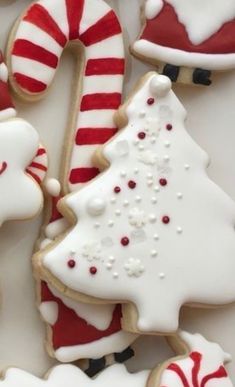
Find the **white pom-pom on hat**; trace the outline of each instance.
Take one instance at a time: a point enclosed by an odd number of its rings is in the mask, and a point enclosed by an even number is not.
[[[171,90],[172,84],[171,80],[166,76],[162,75],[155,75],[152,79],[150,83],[150,90],[152,94],[153,95],[157,97],[165,97],[169,92]]]

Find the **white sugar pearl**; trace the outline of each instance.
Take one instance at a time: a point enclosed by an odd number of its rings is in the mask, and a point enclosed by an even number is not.
[[[156,217],[154,214],[150,214],[149,219],[149,220],[151,223],[155,223],[157,218]]]
[[[177,233],[180,234],[183,232],[182,228],[180,227],[177,228]]]
[[[156,250],[152,250],[151,253],[152,258],[153,257],[156,257],[158,254]]]
[[[150,90],[153,95],[159,97],[164,97],[168,94],[171,89],[172,84],[170,79],[166,76],[162,75],[157,75],[153,77],[150,83]]]
[[[183,194],[180,192],[177,193],[177,198],[180,199],[183,197]]]
[[[159,235],[158,234],[154,234],[154,238],[153,236],[154,240],[158,241],[159,239]]]
[[[151,202],[154,204],[158,203],[157,202],[157,198],[156,197],[152,197]]]
[[[110,270],[112,269],[112,264],[111,263],[107,263],[106,266],[107,269]]]
[[[98,216],[102,214],[105,210],[106,206],[106,201],[102,198],[96,197],[98,198],[94,198],[90,199],[90,200],[87,205],[87,209],[88,213],[92,216]]]
[[[119,274],[116,272],[113,273],[113,278],[115,278],[115,279],[119,277]]]
[[[110,220],[109,219],[108,225],[109,227],[113,227],[114,223],[114,221]]]
[[[189,170],[190,168],[189,164],[185,164],[184,166],[185,170]]]
[[[124,176],[125,178],[127,174],[126,171],[121,171],[120,174],[120,176],[124,178]]]
[[[159,277],[160,279],[164,279],[165,277],[165,273],[161,272],[160,274],[159,272]]]
[[[115,212],[116,215],[119,216],[121,215],[121,212],[118,208]]]

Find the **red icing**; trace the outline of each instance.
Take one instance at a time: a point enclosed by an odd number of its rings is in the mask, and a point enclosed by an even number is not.
[[[164,224],[168,224],[170,221],[170,217],[168,216],[163,216],[162,219],[162,221]]]
[[[0,111],[2,111],[9,108],[14,108],[14,107],[9,91],[8,85],[7,83],[0,80]]]
[[[120,106],[121,100],[121,94],[119,93],[99,93],[95,94],[90,94],[83,96],[81,103],[81,111],[97,110],[104,109],[112,109],[110,110],[116,109]]]
[[[208,382],[209,381],[213,379],[220,379],[226,377],[227,377],[227,373],[224,367],[220,366],[216,371],[210,374],[204,376],[201,380],[201,383],[199,380],[199,375],[201,368],[201,367],[203,360],[203,355],[197,352],[192,352],[189,356],[192,360],[193,361],[193,365],[191,375],[191,380],[188,380],[187,376],[185,375],[184,370],[181,369],[179,364],[173,363],[168,366],[167,369],[172,371],[173,372],[178,376],[182,383],[183,387],[205,387]]]
[[[99,172],[98,168],[92,167],[85,167],[83,168],[78,168],[72,169],[70,174],[69,181],[71,184],[84,183],[85,183],[97,176],[99,173]]]
[[[154,98],[149,98],[147,101],[148,106],[149,105],[153,105],[155,101]]]
[[[71,259],[70,259],[67,264],[68,264],[68,267],[72,269],[73,268],[77,265],[76,264],[75,260]]]
[[[86,77],[87,76],[100,75],[115,75],[120,74],[120,75],[124,74],[125,67],[125,63],[124,59],[118,58],[100,58],[98,59],[90,59],[88,60],[85,72]]]
[[[173,48],[189,52],[215,54],[227,54],[235,52],[235,42],[234,38],[235,30],[235,21],[231,21],[226,23],[213,35],[210,38],[198,45],[194,45],[189,39],[184,25],[179,22],[178,18],[173,6],[165,3],[161,11],[154,19],[146,20],[146,25],[140,39],[144,39],[153,43],[166,47]],[[211,16],[213,18],[213,11]]]
[[[109,140],[115,133],[116,135],[117,129],[115,128],[81,128],[77,130],[76,139],[76,145],[96,145],[103,144]]]
[[[142,140],[145,139],[146,135],[146,133],[145,132],[142,132],[138,133],[138,138]]]
[[[117,305],[114,310],[111,322],[107,330],[101,331],[89,324],[83,319],[76,314],[73,310],[65,306],[61,300],[53,295],[50,291],[46,283],[42,281],[41,288],[41,296],[42,302],[49,301],[53,301],[57,303],[58,307],[58,318],[56,322],[52,328],[52,343],[55,350],[59,348],[69,346],[80,345],[97,341],[104,337],[107,337],[121,330],[121,325],[120,323],[122,315],[121,310],[121,305]]]
[[[136,182],[132,180],[131,179],[128,183],[128,187],[131,189],[134,189],[136,186]]]
[[[7,163],[5,162],[6,161],[2,162],[2,165],[0,169],[0,175],[3,174],[7,167]]]
[[[97,272],[97,268],[93,266],[92,268],[91,266],[89,270],[92,275],[95,275]]]
[[[124,247],[125,246],[129,245],[129,238],[128,237],[124,237],[121,239],[121,243]]]

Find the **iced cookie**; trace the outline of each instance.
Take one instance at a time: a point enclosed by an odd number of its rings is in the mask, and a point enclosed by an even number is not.
[[[133,54],[143,60],[154,64],[158,66],[158,70],[169,77],[174,81],[193,84],[210,85],[213,73],[216,71],[227,71],[235,68],[235,41],[234,37],[235,29],[235,4],[233,0],[229,0],[225,2],[218,0],[189,0],[185,1],[179,0],[146,0],[142,12],[143,27],[138,39],[133,45],[131,50]]]
[[[97,175],[99,170],[91,164],[91,156],[98,144],[103,144],[117,131],[112,116],[120,105],[123,82],[124,66],[124,51],[121,27],[117,17],[112,9],[102,0],[74,0],[67,2],[63,0],[42,0],[30,5],[16,23],[9,38],[8,47],[8,62],[10,70],[10,77],[13,88],[21,97],[30,101],[45,97],[57,71],[62,53],[69,45],[74,53],[77,64],[75,75],[73,82],[74,88],[65,139],[66,144],[65,151],[62,156],[61,181],[64,192],[70,192]]]
[[[30,219],[39,213],[42,208],[43,202],[43,197],[39,185],[44,178],[47,170],[47,158],[45,149],[39,144],[39,137],[35,129],[27,122],[22,119],[16,117],[16,111],[10,96],[8,86],[8,72],[3,60],[3,57],[0,51],[0,199],[1,203],[0,220],[0,225],[6,221],[13,220]]]
[[[46,347],[49,354],[61,362],[70,362],[82,359],[79,364],[86,372],[89,376],[93,376],[108,365],[115,363],[122,363],[134,355],[133,350],[129,347],[138,336],[121,330],[121,318],[122,314],[120,305],[94,305],[73,301],[60,293],[45,282],[37,281],[38,293],[38,303],[40,312],[43,319],[47,324],[47,330]],[[60,187],[59,182],[54,179],[49,179],[46,183],[46,188],[51,198],[48,203],[50,208],[51,217],[42,235],[44,238],[41,243],[41,248],[45,247],[69,228],[69,224],[62,216],[57,209],[56,205],[60,196]]]
[[[44,248],[52,241],[60,236],[70,225],[56,208],[57,200],[66,193],[77,189],[98,174],[99,170],[92,163],[91,156],[98,145],[102,144],[110,138],[117,130],[112,116],[120,105],[124,70],[124,50],[120,24],[113,10],[103,0],[90,0],[65,2],[61,1],[39,1],[28,8],[13,29],[8,48],[9,62],[12,69],[11,80],[16,91],[23,97],[30,100],[44,96],[52,81],[58,66],[60,56],[69,43],[78,62],[72,111],[69,116],[69,129],[66,133],[66,144],[62,160],[60,183],[53,179],[48,180],[46,184],[47,198],[47,207],[44,224],[40,240],[40,247]],[[99,371],[112,357],[121,362],[132,356],[133,352],[129,346],[137,336],[120,330],[121,306],[103,306],[100,312],[104,317],[104,324],[98,325],[91,306],[75,302],[71,308],[71,302],[57,292],[55,297],[45,282],[40,289],[39,283],[38,300],[41,313],[48,326],[47,347],[50,354],[63,362],[73,361],[83,358],[92,358],[89,374]],[[99,308],[93,307],[97,314]],[[103,356],[110,355],[108,359]]]
[[[24,371],[14,368],[10,368],[5,374],[5,378],[0,383],[0,387],[16,387],[20,386],[29,387],[38,387],[42,385],[50,387],[65,387],[69,384],[70,387],[110,387],[111,384],[114,387],[234,387],[224,366],[230,360],[230,356],[224,352],[219,345],[208,341],[205,338],[198,334],[193,335],[186,332],[180,332],[173,337],[169,338],[170,343],[178,356],[163,363],[151,372],[146,370],[133,374],[129,373],[123,365],[116,365],[109,367],[102,372],[95,378],[91,379],[76,366],[68,365],[63,365],[57,366],[48,373],[44,381]]]
[[[112,384],[113,387],[118,387],[122,386],[129,387],[146,387],[147,380],[149,375],[149,371],[144,371],[133,374],[128,373],[124,366],[116,365],[108,368],[94,379],[90,379],[85,373],[76,366],[68,365],[59,365],[52,369],[46,376],[45,380],[40,379],[25,371],[15,368],[9,368],[5,374],[4,379],[0,383],[0,387],[39,387],[43,386],[48,387],[65,387],[69,385],[71,387],[108,387]]]
[[[144,333],[171,333],[177,330],[180,310],[182,305],[195,306],[201,305],[214,307],[235,301],[235,284],[233,275],[235,268],[235,202],[207,176],[208,156],[193,140],[185,130],[186,111],[172,91],[170,79],[152,72],[141,79],[136,89],[116,115],[116,122],[121,130],[115,138],[105,145],[94,155],[94,159],[99,167],[103,167],[103,173],[79,191],[67,196],[59,202],[59,209],[74,225],[65,236],[34,257],[34,269],[39,275],[69,297],[83,301],[108,303],[123,302],[123,318],[122,325],[125,330]]]
[[[161,367],[154,372],[153,372],[148,386],[161,387],[232,387],[233,385],[225,369],[224,365],[231,360],[231,356],[224,352],[218,344],[207,341],[204,337],[199,334],[192,335],[192,334],[185,332],[180,332],[177,336],[169,338],[169,341],[177,354],[187,351],[187,355],[180,356],[167,362]]]

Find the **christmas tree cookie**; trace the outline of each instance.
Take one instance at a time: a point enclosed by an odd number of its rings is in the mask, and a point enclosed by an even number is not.
[[[116,121],[120,129],[118,135],[95,154],[94,161],[104,170],[102,174],[79,191],[64,198],[59,204],[60,211],[75,224],[64,237],[34,257],[34,267],[37,274],[69,297],[82,301],[110,303],[123,302],[123,319],[122,324],[125,330],[145,333],[171,333],[177,330],[180,310],[182,305],[209,305],[216,306],[233,302],[235,298],[234,272],[235,268],[235,202],[207,176],[208,156],[193,140],[185,129],[186,111],[172,91],[170,79],[152,72],[142,78],[132,95],[116,115]]]
[[[233,0],[229,0],[224,2],[220,0],[189,0],[185,1],[179,0],[146,0],[143,9],[142,19],[144,23],[142,30],[137,40],[133,45],[131,50],[133,54],[143,60],[157,65],[160,70],[174,81],[195,84],[210,85],[212,76],[215,71],[227,71],[235,68],[235,41],[234,37],[235,29],[235,4]]]

